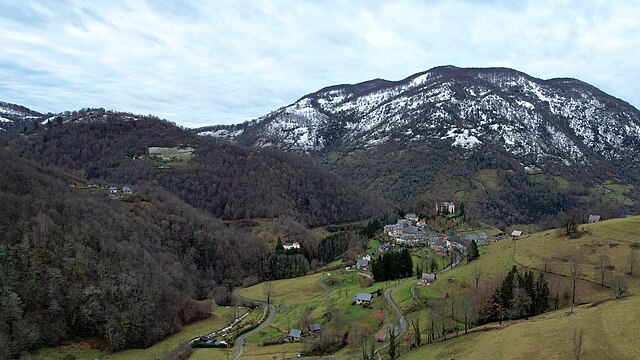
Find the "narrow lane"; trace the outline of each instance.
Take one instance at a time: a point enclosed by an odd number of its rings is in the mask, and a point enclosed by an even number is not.
[[[247,337],[261,330],[270,324],[273,320],[276,314],[276,310],[274,306],[263,302],[259,302],[261,304],[265,307],[265,311],[269,312],[267,319],[261,324],[256,328],[242,335],[237,338],[234,344],[235,351],[232,360],[238,360],[242,355],[244,342]],[[237,290],[233,293],[238,299],[242,299]],[[249,300],[252,302],[258,302],[258,301]]]

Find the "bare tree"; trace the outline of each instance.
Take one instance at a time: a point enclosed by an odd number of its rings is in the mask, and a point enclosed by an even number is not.
[[[415,318],[417,319],[411,321],[411,324],[413,329],[415,340],[415,346],[420,347],[421,345],[421,336],[419,324],[419,318]]]
[[[601,285],[604,285],[604,281],[606,273],[607,270],[610,265],[610,258],[606,254],[602,254],[598,257],[598,261],[597,264],[601,279]]]
[[[267,304],[270,304],[270,299],[273,293],[273,283],[269,281],[270,282],[265,282],[263,286],[263,294],[266,300]]]
[[[470,329],[475,321],[475,314],[476,314],[474,305],[476,300],[473,293],[467,290],[466,292],[462,294],[462,311],[464,322],[464,327],[465,335],[468,331]]]
[[[627,291],[627,283],[625,278],[621,275],[616,275],[613,280],[613,282],[612,287],[613,287],[616,299],[620,299]]]
[[[629,257],[628,259],[630,272],[629,270],[629,275],[634,276],[635,274],[635,269],[637,264],[638,258],[637,252],[635,248],[634,247],[630,247]]]
[[[572,339],[573,351],[574,359],[576,360],[580,360],[582,349],[584,342],[584,333],[585,333],[584,329],[574,329]]]
[[[393,326],[389,326],[389,342],[388,351],[389,355],[392,360],[396,358],[397,352],[397,345],[396,341],[397,335]]]
[[[576,288],[576,284],[580,270],[582,262],[582,256],[578,252],[574,252],[574,253],[570,258],[570,270],[572,281],[572,288],[571,309],[571,313],[573,312],[573,308],[575,304]]]
[[[474,269],[475,288],[477,292],[479,285],[479,281],[482,275],[482,269],[478,264]]]

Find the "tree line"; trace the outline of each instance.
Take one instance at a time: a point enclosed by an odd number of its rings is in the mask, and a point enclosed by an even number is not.
[[[404,249],[398,252],[397,251],[387,252],[371,260],[370,268],[375,282],[399,279],[413,276],[413,263],[411,255],[407,249]]]

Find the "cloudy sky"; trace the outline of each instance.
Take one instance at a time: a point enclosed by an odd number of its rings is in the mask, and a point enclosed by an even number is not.
[[[413,1],[167,1],[163,0],[135,1],[0,0],[0,100],[24,105],[44,113],[94,107],[156,115],[190,127],[250,120],[295,101],[304,95],[329,85],[359,82],[374,78],[397,80],[439,65],[470,67],[502,66],[515,68],[538,78],[574,77],[588,82],[639,107],[640,98],[640,0],[612,1],[577,0],[489,1],[476,0],[456,1],[417,0]]]

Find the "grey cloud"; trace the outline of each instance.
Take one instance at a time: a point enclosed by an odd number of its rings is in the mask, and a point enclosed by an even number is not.
[[[541,78],[575,76],[634,104],[640,104],[639,65],[636,60],[640,52],[640,24],[636,21],[638,2],[562,1],[429,1],[409,0],[400,2],[284,1],[138,1],[134,2],[100,1],[94,2],[68,1],[12,2],[0,0],[0,75],[0,100],[20,103],[41,111],[59,111],[94,106],[147,114],[157,114],[187,126],[245,121],[260,116],[325,86],[363,81],[373,78],[396,80],[437,65],[450,64],[461,66],[509,66]]]

